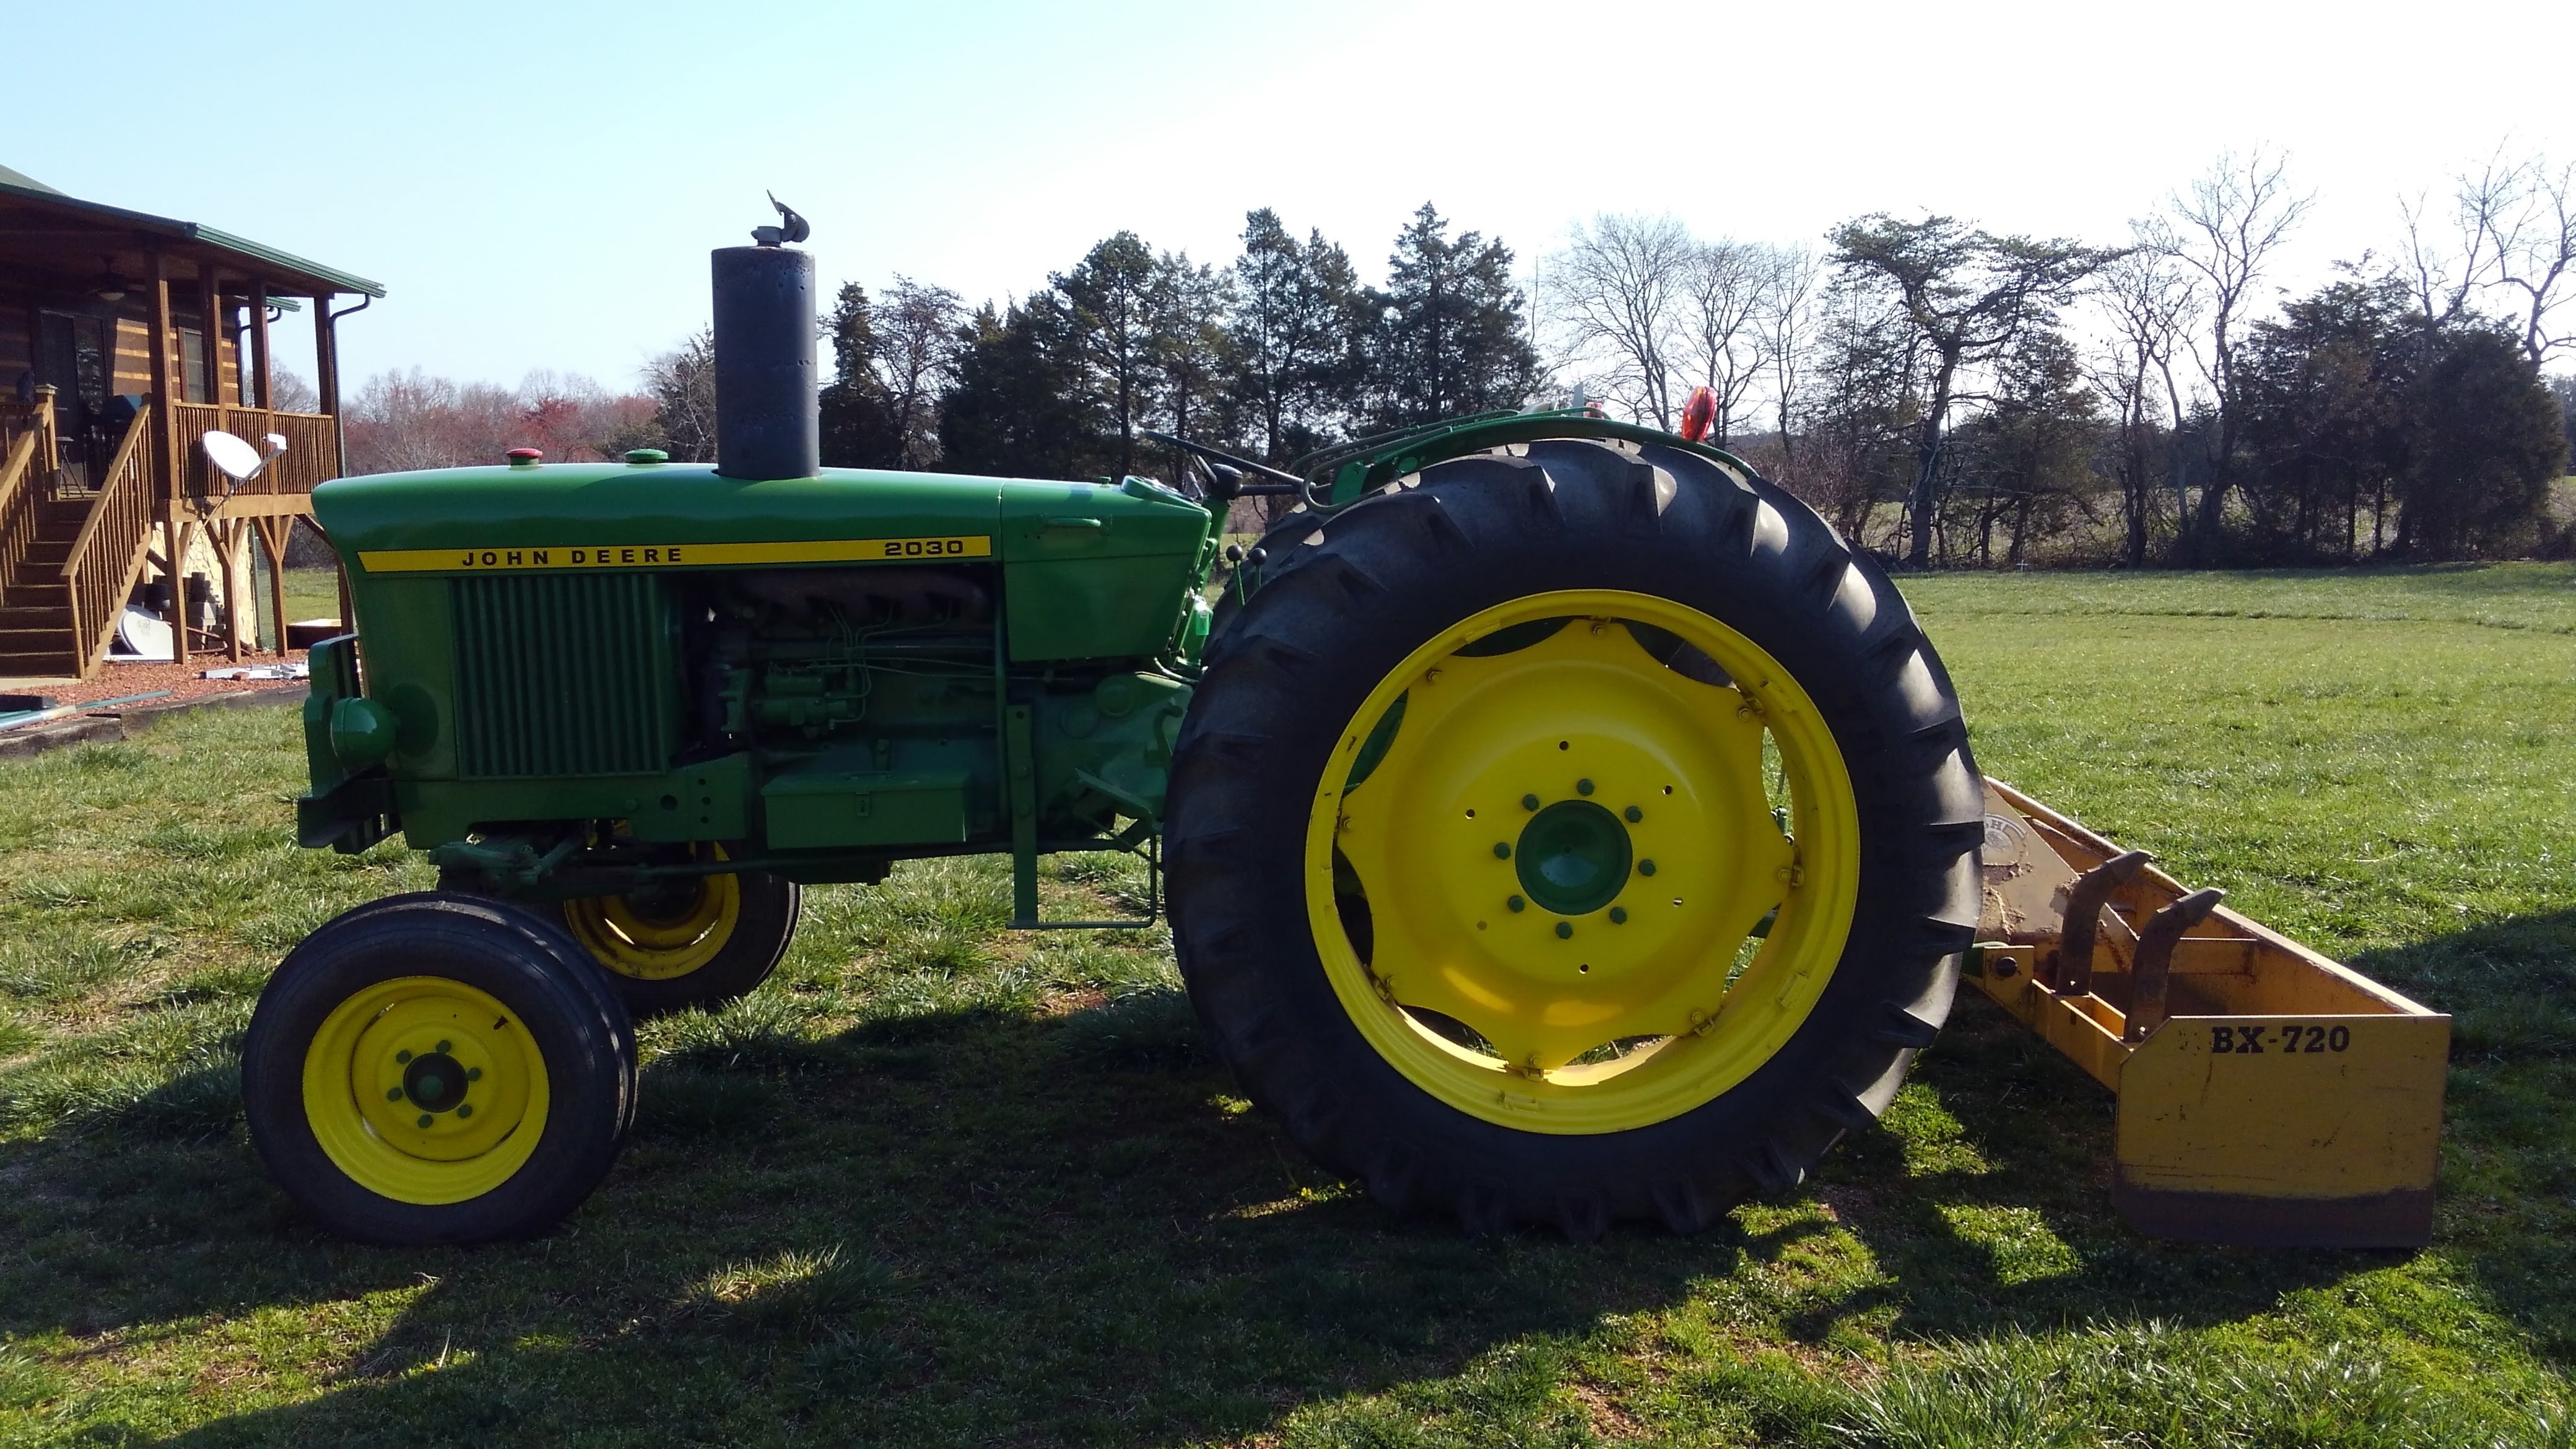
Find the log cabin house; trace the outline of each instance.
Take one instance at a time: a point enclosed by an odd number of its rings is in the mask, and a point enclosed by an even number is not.
[[[285,647],[283,553],[296,518],[311,518],[311,490],[343,469],[335,325],[385,293],[381,285],[209,227],[77,199],[0,166],[0,676],[93,676],[101,667],[128,601],[146,598],[182,627],[173,628],[175,657],[218,648],[237,661],[258,642],[249,550],[265,554],[278,647]],[[279,408],[270,332],[299,311],[314,330],[315,398],[308,410]],[[203,437],[225,431],[260,447],[275,433],[286,447],[247,483],[211,466]]]

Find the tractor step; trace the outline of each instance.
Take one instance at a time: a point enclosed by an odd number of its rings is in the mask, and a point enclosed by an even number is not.
[[[2148,862],[2002,783],[1986,780],[1983,917],[1966,972],[1982,990],[2116,1095],[2114,1204],[2134,1229],[2151,1237],[2255,1246],[2420,1247],[2429,1242],[2451,1020],[2217,903],[2223,892],[2189,889]]]

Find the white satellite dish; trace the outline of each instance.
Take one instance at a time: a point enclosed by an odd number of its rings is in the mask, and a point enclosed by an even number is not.
[[[141,607],[129,605],[120,614],[116,637],[129,654],[149,659],[169,659],[173,653],[172,626]]]
[[[257,477],[273,459],[287,451],[288,441],[282,434],[274,433],[266,434],[264,451],[255,449],[247,441],[226,431],[209,430],[201,435],[201,445],[212,467],[236,482],[248,482]]]

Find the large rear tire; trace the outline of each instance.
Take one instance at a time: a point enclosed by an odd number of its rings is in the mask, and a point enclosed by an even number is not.
[[[554,928],[496,903],[440,892],[373,901],[329,921],[291,951],[262,994],[244,1043],[243,1090],[253,1144],[287,1194],[328,1230],[359,1241],[400,1245],[467,1243],[538,1234],[576,1208],[606,1175],[632,1122],[636,1051],[626,1012],[596,972]]]
[[[1271,549],[1262,585],[1216,640],[1176,752],[1168,827],[1176,950],[1193,999],[1243,1086],[1316,1158],[1399,1209],[1452,1213],[1477,1230],[1525,1220],[1586,1237],[1623,1218],[1696,1231],[1748,1195],[1789,1190],[1844,1131],[1873,1121],[1946,1016],[1978,909],[1979,788],[1954,690],[1903,601],[1876,566],[1791,496],[1683,448],[1553,440],[1437,464]]]

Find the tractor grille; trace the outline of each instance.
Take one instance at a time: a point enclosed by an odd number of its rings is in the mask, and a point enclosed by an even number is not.
[[[671,749],[670,643],[655,579],[639,573],[462,578],[454,580],[459,770],[464,777],[580,776],[659,772],[667,766]]]

